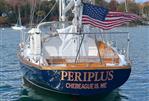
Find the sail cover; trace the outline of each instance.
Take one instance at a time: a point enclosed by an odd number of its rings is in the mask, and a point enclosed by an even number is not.
[[[67,27],[62,29],[57,29],[57,32],[60,33],[66,33],[64,34],[59,34],[60,40],[61,38],[62,43],[59,49],[59,56],[76,56],[79,49],[78,50],[80,43],[81,37],[77,35],[71,34],[68,33],[75,33],[75,26],[71,25]],[[85,42],[83,42],[81,46],[80,54],[83,56],[86,56],[87,53],[85,47]]]

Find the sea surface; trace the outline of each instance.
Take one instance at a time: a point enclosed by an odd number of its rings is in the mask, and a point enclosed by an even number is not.
[[[23,84],[22,79],[22,74],[20,69],[20,65],[16,54],[18,48],[18,44],[20,40],[20,33],[17,31],[15,31],[10,28],[0,28],[0,101],[149,101],[149,26],[138,26],[134,27],[123,27],[116,30],[120,29],[124,31],[129,31],[130,33],[130,57],[132,61],[132,71],[129,80],[123,85],[118,89],[117,89],[108,95],[104,96],[98,96],[100,95],[92,96],[77,96],[65,95],[53,93],[46,92],[41,90],[37,90],[37,87],[36,89]]]

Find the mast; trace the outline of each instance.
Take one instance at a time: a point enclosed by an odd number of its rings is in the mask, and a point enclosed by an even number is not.
[[[59,21],[61,21],[62,12],[61,8],[62,10],[61,6],[62,8],[61,1],[62,0],[59,0]]]
[[[74,13],[74,18],[72,22],[75,27],[75,31],[77,34],[77,29],[79,25],[79,19],[78,19],[80,15],[80,8],[81,0],[70,0],[68,4],[66,6],[66,0],[59,0],[59,20],[61,21],[65,21],[66,19],[66,14],[73,6],[74,8],[72,11],[73,15]]]
[[[74,15],[73,23],[75,27],[75,32],[77,32],[78,22],[78,4],[77,0],[74,0],[74,7],[73,11]]]
[[[34,26],[33,25],[34,19],[34,15],[36,7],[37,2],[36,1],[36,0],[35,1],[31,1],[31,5],[30,16],[30,27]]]
[[[128,0],[125,0],[125,12],[128,12],[127,1]]]
[[[62,12],[65,8],[65,4],[66,6],[65,1],[67,0],[62,0]],[[65,13],[62,13],[62,21],[65,21],[66,17]]]
[[[59,20],[61,21],[65,21],[66,17],[65,13],[63,13],[65,8],[66,3],[65,5],[65,0],[59,0]]]
[[[22,25],[20,12],[20,6],[18,9],[19,16],[18,17],[18,25],[21,26]]]

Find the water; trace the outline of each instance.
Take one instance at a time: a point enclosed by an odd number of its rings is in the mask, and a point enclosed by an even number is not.
[[[22,74],[20,70],[20,67],[19,62],[17,58],[16,53],[18,46],[20,36],[19,32],[13,30],[9,28],[5,28],[5,29],[0,28],[0,101],[92,101],[143,101],[149,101],[149,26],[136,26],[138,27],[120,28],[124,31],[128,31],[132,34],[130,34],[131,41],[130,56],[133,64],[132,67],[132,72],[130,77],[128,81],[122,86],[118,89],[106,96],[97,96],[99,95],[94,96],[90,96],[86,97],[82,96],[78,96],[64,95],[52,93],[47,92],[39,90],[35,90],[34,88],[30,88],[26,86],[23,85],[22,80]]]

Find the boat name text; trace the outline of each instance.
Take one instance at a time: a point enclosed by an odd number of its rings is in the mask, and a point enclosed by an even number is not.
[[[65,71],[61,71],[61,78],[62,82],[63,80],[68,81],[83,82],[97,82],[102,81],[103,82],[113,80],[114,76],[113,75],[114,72],[112,70],[110,71],[106,71],[92,72],[79,72]]]

